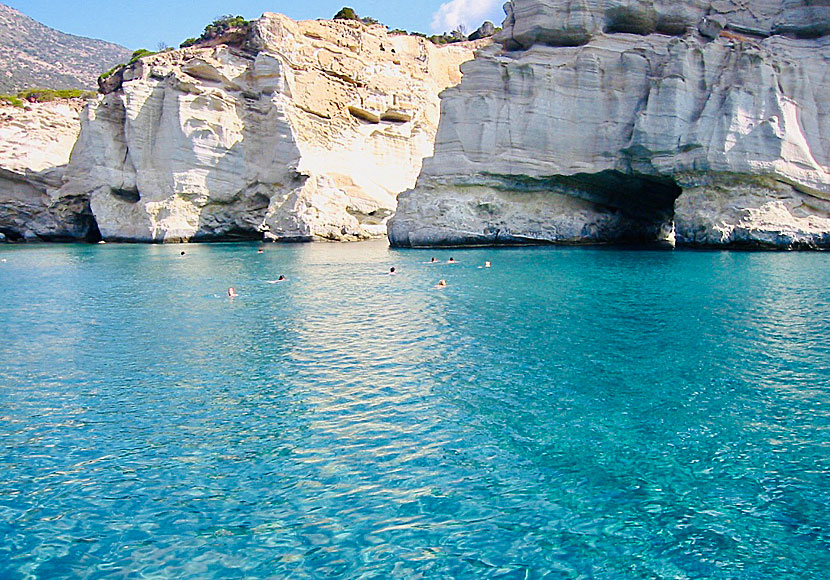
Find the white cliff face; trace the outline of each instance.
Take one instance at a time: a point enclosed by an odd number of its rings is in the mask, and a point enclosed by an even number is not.
[[[26,103],[25,108],[0,104],[0,227],[1,239],[52,240],[81,239],[96,235],[87,200],[71,196],[59,196],[57,192],[62,183],[63,173],[80,130],[79,112],[85,104],[82,100],[73,99],[42,103]]]
[[[414,186],[423,158],[431,154],[439,115],[438,92],[460,81],[460,63],[471,58],[476,45],[437,47],[422,38],[388,35],[384,27],[339,21],[293,21],[278,14],[267,14],[255,23],[245,45],[182,49],[145,58],[125,72],[121,89],[103,96],[83,113],[81,135],[72,157],[61,195],[87,196],[104,240],[171,241],[249,238],[354,240],[384,234],[387,217],[395,211],[397,193]]]
[[[77,99],[67,99],[44,103],[26,103],[25,108],[0,104],[0,167],[21,173],[43,171],[67,164],[80,130],[79,112],[84,105],[84,101]]]
[[[399,212],[389,225],[390,241],[396,245],[476,244],[549,242],[661,241],[701,245],[812,247],[830,244],[830,115],[826,95],[830,94],[830,36],[815,36],[830,31],[830,7],[816,7],[794,0],[753,2],[751,10],[729,1],[659,2],[517,0],[505,6],[508,16],[499,40],[513,50],[485,49],[463,67],[464,82],[444,94],[435,157],[426,161],[416,189],[399,196]]]

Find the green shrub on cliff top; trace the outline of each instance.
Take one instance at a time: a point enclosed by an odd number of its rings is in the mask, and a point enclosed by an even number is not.
[[[139,49],[134,51],[131,58],[127,64],[127,66],[131,65],[137,62],[140,58],[157,54],[157,52],[152,51],[145,49]]]
[[[348,7],[343,7],[334,15],[333,20],[351,20],[361,22],[364,24],[371,25],[380,24],[377,19],[370,17],[359,17],[353,8]]]
[[[333,18],[335,20],[353,20],[357,21],[360,20],[353,8],[347,7],[342,7]]]
[[[28,89],[20,92],[15,95],[0,95],[0,101],[18,107],[24,107],[26,102],[35,103],[44,103],[54,101],[59,99],[90,98],[94,97],[95,93],[88,91],[73,89],[46,89],[38,88],[36,89]]]
[[[103,80],[107,79],[108,78],[117,72],[119,69],[124,67],[123,63],[115,66],[109,70],[101,74],[99,78]]]
[[[241,16],[226,15],[215,19],[213,22],[206,26],[202,34],[199,38],[189,38],[180,44],[180,48],[184,48],[196,45],[201,42],[215,38],[235,29],[239,29],[247,27],[250,23]],[[134,64],[141,58],[158,54],[158,52],[145,49],[138,49],[132,55],[128,63],[118,65],[100,75],[99,80],[105,80],[124,68]],[[167,47],[160,47],[162,52],[166,52],[173,49]]]
[[[21,91],[17,96],[22,99],[31,102],[43,103],[61,99],[84,98],[92,98],[95,94],[94,92],[75,89],[45,89],[40,88]]]
[[[245,27],[250,23],[241,16],[225,15],[214,20],[213,22],[206,26],[199,40],[206,40],[219,36],[232,29]]]
[[[197,38],[192,37],[187,39],[180,44],[180,48],[186,48],[220,36],[234,29],[243,29],[251,24],[240,15],[225,15],[217,18],[205,27],[203,33]]]
[[[21,99],[14,95],[0,95],[0,102],[17,107],[22,108],[24,107],[24,103]]]

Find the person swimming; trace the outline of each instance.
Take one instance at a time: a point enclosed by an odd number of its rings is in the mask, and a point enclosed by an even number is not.
[[[395,275],[396,273],[396,269],[395,267],[391,267],[389,273],[389,275]]]
[[[443,279],[441,279],[435,287],[436,288],[443,288],[447,286],[447,284],[445,280]]]
[[[432,257],[430,261],[430,263],[437,263],[437,259],[434,257]]]
[[[185,251],[181,251],[180,254],[182,256],[183,256],[187,253]]]
[[[233,287],[229,287],[228,290],[228,297],[237,297],[238,295]]]
[[[278,281],[285,281],[286,279],[284,275],[280,275],[278,278]]]
[[[258,254],[260,254],[264,253],[264,250],[261,248],[260,247],[257,251]]]
[[[453,257],[450,257],[448,261],[448,263],[456,263],[456,262]]]

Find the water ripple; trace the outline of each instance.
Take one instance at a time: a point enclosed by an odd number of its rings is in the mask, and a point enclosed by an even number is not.
[[[632,251],[600,249],[513,249],[454,252],[459,264],[425,264],[433,254],[445,262],[449,252],[391,251],[382,243],[269,247],[260,255],[253,245],[190,245],[184,258],[176,246],[11,246],[2,248],[0,336],[0,578],[522,578],[820,579],[830,566],[830,397],[830,289],[826,255]],[[224,291],[232,284],[241,295],[230,300]]]

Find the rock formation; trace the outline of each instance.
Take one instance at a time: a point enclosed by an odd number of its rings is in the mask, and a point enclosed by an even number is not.
[[[486,20],[480,27],[468,36],[468,40],[478,40],[491,37],[496,33],[496,29],[492,22]]]
[[[110,92],[83,111],[81,133],[58,197],[88,198],[104,240],[155,241],[253,239],[306,240],[352,240],[385,234],[385,221],[395,211],[397,193],[414,186],[423,157],[431,155],[439,114],[438,92],[460,82],[460,63],[473,57],[473,49],[489,41],[440,48],[417,36],[389,35],[384,27],[348,21],[293,21],[278,14],[264,14],[237,45],[197,46],[143,58],[105,84]]]
[[[89,201],[82,196],[58,195],[65,169],[80,129],[79,112],[85,104],[83,100],[63,100],[47,103],[33,103],[20,107],[0,104],[0,228],[1,240],[41,240],[54,241],[87,239],[96,240],[98,235],[89,207]]]
[[[496,45],[478,52],[475,60],[464,65],[462,84],[443,93],[441,120],[433,158],[427,159],[415,189],[400,195],[398,213],[389,223],[389,242],[397,246],[653,241],[704,246],[813,248],[830,245],[830,66],[830,5],[806,0],[515,0],[505,5],[506,19]]]

